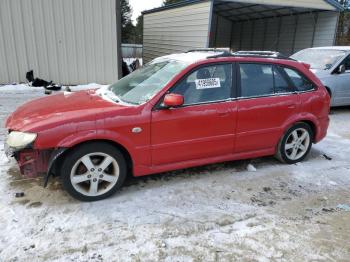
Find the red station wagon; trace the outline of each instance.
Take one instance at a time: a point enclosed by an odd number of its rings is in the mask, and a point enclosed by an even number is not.
[[[100,200],[113,194],[121,187],[127,175],[140,176],[212,163],[274,155],[282,162],[292,164],[303,160],[309,152],[313,143],[317,143],[326,136],[329,120],[330,97],[322,84],[309,69],[307,65],[271,52],[243,52],[233,53],[217,50],[195,50],[185,53],[166,56],[158,58],[107,88],[71,93],[62,93],[32,101],[18,108],[7,120],[8,136],[6,142],[7,153],[17,160],[22,174],[31,177],[45,174],[45,186],[51,175],[60,176],[65,190],[76,199],[87,201]]]

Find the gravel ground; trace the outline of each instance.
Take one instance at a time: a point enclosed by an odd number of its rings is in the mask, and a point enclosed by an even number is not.
[[[5,138],[4,119],[18,106],[24,102],[43,95],[42,89],[0,87],[0,189],[2,193],[0,200],[0,261],[202,261],[344,261],[350,261],[350,212],[346,209],[350,204],[350,108],[333,109],[331,117],[331,125],[327,138],[319,144],[315,145],[308,159],[302,163],[290,166],[281,164],[271,157],[242,161],[229,162],[138,178],[130,178],[121,192],[106,200],[93,203],[81,203],[71,198],[63,191],[59,180],[52,180],[48,188],[42,188],[42,179],[25,179],[21,177],[14,161],[7,161],[3,151],[3,142]],[[24,192],[24,197],[16,198],[16,192]]]

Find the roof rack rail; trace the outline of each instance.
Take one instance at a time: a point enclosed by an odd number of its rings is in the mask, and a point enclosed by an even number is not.
[[[275,51],[239,51],[233,52],[228,48],[204,48],[200,49],[195,49],[189,50],[185,53],[196,52],[215,52],[219,53],[208,57],[209,58],[215,58],[230,57],[234,56],[239,57],[244,57],[271,58],[278,59],[291,60],[295,61],[295,60],[279,52]]]
[[[227,52],[231,52],[232,51],[228,48],[199,48],[197,49],[192,49],[187,51],[186,53],[195,52],[225,52],[223,53]]]
[[[239,51],[232,53],[233,56],[250,57],[256,57],[273,58],[278,59],[293,60],[293,59],[279,52],[275,51]]]

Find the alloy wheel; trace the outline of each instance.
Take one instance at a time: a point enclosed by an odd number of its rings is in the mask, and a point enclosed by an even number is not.
[[[293,131],[288,137],[285,144],[285,153],[287,157],[291,160],[297,160],[303,157],[307,152],[311,141],[309,131],[303,128],[298,128]]]
[[[87,154],[80,158],[76,162],[71,170],[70,177],[71,183],[75,190],[84,195],[92,197],[99,196],[104,194],[113,188],[118,181],[120,169],[117,161],[111,156],[107,154],[100,152],[93,153]]]

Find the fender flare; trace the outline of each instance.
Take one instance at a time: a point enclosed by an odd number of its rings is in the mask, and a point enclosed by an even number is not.
[[[320,132],[318,123],[319,123],[318,119],[313,115],[308,113],[303,113],[289,119],[284,123],[283,128],[283,134],[291,127],[296,123],[301,122],[309,122],[313,124],[314,125],[310,127],[313,129],[314,133],[314,138],[316,138],[317,134]]]
[[[55,150],[51,153],[51,155],[48,164],[48,169],[44,177],[44,187],[47,187],[49,179],[52,173],[52,169],[56,160],[65,152],[69,149],[67,148],[59,148]]]

